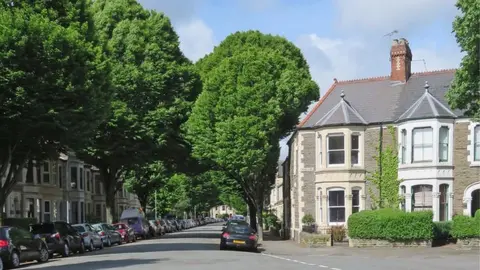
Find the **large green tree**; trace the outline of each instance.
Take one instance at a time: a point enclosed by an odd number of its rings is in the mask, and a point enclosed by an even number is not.
[[[196,102],[190,118],[187,123],[188,137],[194,145],[194,155],[201,160],[226,173],[231,179],[235,179],[242,189],[249,206],[251,227],[257,227],[256,215],[260,223],[258,229],[261,238],[261,214],[265,193],[275,176],[279,153],[279,141],[293,130],[298,121],[298,115],[307,110],[309,103],[319,98],[319,88],[311,77],[308,66],[300,50],[291,43],[282,37],[263,34],[257,31],[236,32],[226,38],[211,54],[200,60],[197,64],[203,83],[203,90]]]
[[[117,217],[116,212],[115,194],[122,187],[124,180],[124,173],[139,166],[156,160],[160,161],[174,154],[173,150],[181,141],[179,134],[180,125],[186,120],[189,111],[200,90],[200,80],[193,70],[192,64],[180,51],[178,37],[169,20],[164,14],[146,10],[135,0],[96,0],[94,4],[96,29],[101,37],[112,67],[110,75],[113,94],[110,106],[112,111],[107,120],[103,122],[87,148],[78,150],[80,158],[99,168],[107,200],[107,220],[111,221]]]
[[[458,0],[456,6],[461,13],[455,19],[453,25],[453,29],[458,43],[461,49],[465,54],[461,62],[460,67],[455,74],[455,78],[446,96],[450,106],[455,109],[465,110],[465,115],[475,119],[480,120],[480,1],[476,0]]]
[[[85,138],[89,138],[107,113],[110,96],[107,77],[108,69],[101,47],[97,45],[96,38],[92,25],[91,6],[88,0],[54,1],[25,1],[3,1],[0,5],[0,159],[0,178],[3,179],[0,189],[0,209],[4,206],[6,198],[14,186],[28,160],[40,162],[49,158],[57,159],[60,151],[65,151],[66,146],[81,146]]]

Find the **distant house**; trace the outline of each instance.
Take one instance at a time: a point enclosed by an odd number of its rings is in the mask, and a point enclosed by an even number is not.
[[[283,217],[283,169],[280,163],[279,167],[275,180],[274,184],[272,184],[270,191],[270,198],[268,207],[271,212],[275,215],[281,220]]]
[[[393,141],[386,127],[392,124],[395,128],[395,135],[399,151],[399,169],[398,176],[402,181],[398,191],[404,198],[400,206],[407,212],[414,211],[433,210],[435,221],[451,220],[454,214],[472,215],[480,206],[480,125],[463,116],[463,112],[450,109],[444,97],[450,86],[455,70],[444,70],[416,73],[411,73],[412,54],[407,39],[393,40],[390,54],[391,68],[389,76],[335,82],[299,125],[289,141],[289,156],[285,164],[288,175],[284,177],[284,187],[289,186],[287,198],[284,202],[284,211],[291,219],[283,222],[290,231],[290,237],[294,239],[302,227],[301,220],[304,215],[312,213],[320,230],[335,225],[346,225],[347,218],[353,213],[371,208],[369,193],[369,183],[366,179],[367,173],[375,170],[377,165],[374,159],[380,139],[385,146]]]
[[[210,217],[220,217],[223,215],[234,215],[236,212],[236,210],[231,207],[227,205],[221,205],[213,207],[209,210]]]

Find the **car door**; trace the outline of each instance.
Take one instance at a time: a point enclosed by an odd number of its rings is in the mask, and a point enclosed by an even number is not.
[[[20,230],[21,229],[15,228],[11,228],[9,231],[10,240],[15,248],[20,251],[19,257],[21,262],[29,260],[29,259],[32,255],[31,253],[31,249],[28,245],[29,243],[25,240],[24,236]]]
[[[107,224],[106,226],[108,231],[110,232],[112,241],[113,242],[118,243],[116,242],[121,242],[121,236],[112,225]]]
[[[78,232],[74,227],[69,224],[65,224],[67,228],[68,235],[70,236],[72,242],[71,243],[71,247],[76,248],[80,247],[81,243],[83,240]]]
[[[101,238],[95,229],[89,224],[88,224],[85,226],[87,231],[88,231],[93,242],[95,246],[97,246],[101,245]]]
[[[28,231],[18,228],[18,230],[22,236],[22,241],[25,245],[26,246],[29,260],[39,258],[39,253],[40,249],[39,240],[34,239],[34,235]]]

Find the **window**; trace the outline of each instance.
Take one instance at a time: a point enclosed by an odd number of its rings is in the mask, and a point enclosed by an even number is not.
[[[430,185],[418,185],[411,188],[413,189],[412,196],[412,210],[415,211],[431,210],[432,208],[433,203],[432,196],[432,186]]]
[[[85,210],[85,204],[84,202],[80,202],[80,222],[82,223],[84,222]]]
[[[76,224],[80,223],[78,217],[78,207],[79,205],[77,201],[72,201],[74,202],[71,202],[72,207],[71,211],[72,215],[72,222],[70,223]]]
[[[406,159],[407,159],[406,155],[407,151],[407,132],[404,128],[401,132],[401,163],[404,164],[406,163]]]
[[[51,173],[53,181],[53,184],[56,185],[57,185],[58,180],[57,169],[57,162],[51,162]]]
[[[319,217],[318,219],[320,223],[322,222],[323,212],[322,194],[322,190],[320,189],[319,188],[317,194],[318,194],[319,210]]]
[[[34,165],[33,160],[29,160],[27,167],[26,182],[27,183],[29,183],[33,184],[34,182]]]
[[[432,161],[433,149],[433,145],[432,141],[433,137],[433,129],[429,127],[427,128],[419,128],[413,129],[413,141],[412,162],[419,162]]]
[[[95,193],[98,195],[102,195],[101,189],[101,185],[100,176],[101,175],[97,174],[94,176],[95,186]]]
[[[344,164],[345,160],[344,138],[344,136],[342,135],[329,135],[328,138],[328,164],[331,165],[335,165]]]
[[[330,190],[328,193],[328,199],[329,223],[341,223],[345,222],[345,197],[344,190]]]
[[[42,165],[43,168],[42,173],[43,179],[43,183],[50,183],[50,165],[48,161],[45,161]]]
[[[225,205],[222,206],[222,211],[225,211]]]
[[[34,218],[35,216],[35,202],[33,198],[28,198],[27,201],[28,208],[27,213],[27,217],[30,218]]]
[[[58,183],[60,188],[64,187],[63,186],[63,166],[60,166],[59,164],[58,169]]]
[[[352,192],[352,214],[360,211],[360,190],[356,189],[353,189]]]
[[[351,138],[351,164],[354,165],[358,165],[359,163],[359,135],[352,135]]]
[[[100,204],[96,204],[95,207],[95,215],[96,217],[101,219],[102,217],[102,209]]]
[[[77,188],[78,182],[77,167],[71,167],[70,175],[72,186],[75,186],[72,188]]]
[[[50,201],[44,201],[44,213],[43,222],[50,222],[51,220],[51,208]]]
[[[42,178],[41,168],[41,164],[38,162],[36,162],[36,182],[37,184],[41,184],[42,183],[41,176]]]
[[[322,164],[323,152],[322,138],[319,134],[318,138],[319,150],[319,154],[318,159],[319,157],[319,162],[320,166]]]
[[[405,186],[401,186],[401,199],[400,204],[401,204],[400,206],[402,211],[406,211],[406,198],[405,200],[406,192],[406,188]]]
[[[90,181],[91,175],[90,171],[87,171],[86,174],[86,188],[89,193],[90,191]]]
[[[447,127],[441,127],[439,131],[439,161],[442,162],[447,162],[448,160],[449,139],[449,128]]]
[[[84,169],[82,168],[80,168],[80,189],[83,190],[84,188]]]
[[[439,220],[442,221],[447,221],[448,219],[448,188],[449,188],[448,184],[441,184],[439,187],[440,191],[439,206]]]
[[[474,129],[474,161],[480,161],[480,125],[477,125]]]

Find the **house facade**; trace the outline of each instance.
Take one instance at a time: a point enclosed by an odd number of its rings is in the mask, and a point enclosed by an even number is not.
[[[274,184],[272,184],[270,191],[270,195],[268,208],[271,212],[273,214],[279,218],[279,221],[283,219],[284,212],[283,201],[284,203],[283,192],[283,169],[280,163],[279,167],[275,180]]]
[[[236,214],[236,210],[231,207],[227,205],[220,205],[218,206],[212,207],[209,212],[210,217],[220,217],[223,215],[234,215]]]
[[[388,145],[398,149],[398,177],[401,181],[398,191],[402,198],[400,208],[407,212],[427,210],[433,210],[435,221],[451,220],[453,215],[472,215],[480,206],[480,124],[464,117],[463,112],[450,109],[445,99],[445,95],[454,77],[455,70],[445,70],[417,73],[411,73],[412,54],[407,39],[393,40],[390,53],[391,63],[390,76],[346,81],[335,80],[333,85],[299,125],[289,141],[289,156],[285,164],[288,168],[288,177],[284,177],[284,186],[289,184],[289,202],[284,202],[285,211],[289,210],[290,238],[296,238],[302,227],[301,218],[308,213],[314,216],[319,230],[325,230],[334,225],[346,225],[349,216],[353,213],[374,207],[370,194],[379,192],[367,180],[370,174],[379,168],[374,157],[382,153]]]
[[[6,217],[25,218],[35,218],[40,222],[63,220],[73,224],[85,222],[89,220],[99,220],[106,221],[106,209],[105,194],[98,169],[79,160],[72,152],[67,155],[61,154],[58,160],[50,160],[38,164],[34,161],[30,161],[11,193],[7,198],[4,211]],[[123,189],[116,194],[118,216],[125,209],[131,207],[141,207],[135,195],[130,194]]]

